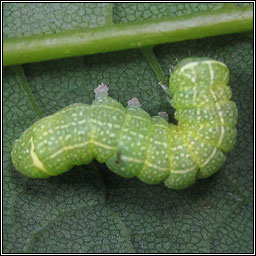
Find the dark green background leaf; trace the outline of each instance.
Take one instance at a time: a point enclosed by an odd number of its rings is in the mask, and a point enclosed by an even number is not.
[[[239,114],[237,143],[220,172],[208,179],[199,181],[189,189],[178,191],[169,190],[161,184],[153,186],[145,184],[136,179],[125,179],[116,175],[107,169],[105,165],[95,162],[89,165],[74,168],[69,172],[60,176],[42,180],[29,179],[18,173],[12,165],[10,156],[11,146],[16,138],[38,118],[26,98],[11,67],[3,68],[3,112],[4,116],[3,167],[3,249],[5,253],[31,252],[36,253],[80,253],[98,252],[127,253],[137,252],[145,253],[253,253],[253,40],[250,34],[224,36],[156,46],[154,51],[167,78],[170,68],[174,67],[178,61],[189,56],[207,56],[225,62],[230,69],[230,84],[233,94],[233,100],[237,103]],[[102,82],[110,86],[110,95],[124,104],[132,97],[138,97],[143,108],[152,115],[156,115],[159,111],[167,111],[171,116],[174,110],[166,103],[164,94],[159,88],[157,79],[141,50],[132,50],[23,65],[29,85],[41,109],[48,115],[71,103],[78,102],[91,103],[94,97],[93,89]],[[4,3],[4,38],[62,31],[68,29],[100,26],[110,24],[112,13],[114,23],[179,15],[205,10],[221,8],[222,4],[188,4],[138,3],[115,4],[53,3]]]

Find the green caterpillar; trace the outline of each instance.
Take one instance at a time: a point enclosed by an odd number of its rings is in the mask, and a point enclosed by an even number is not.
[[[74,166],[88,164],[94,159],[101,163],[105,162],[109,169],[121,176],[128,178],[136,176],[142,181],[149,184],[157,184],[163,181],[168,188],[175,189],[182,189],[191,185],[198,179],[206,178],[214,174],[225,162],[227,153],[235,146],[237,132],[236,127],[238,115],[236,105],[231,99],[231,90],[227,85],[229,78],[229,70],[224,63],[209,59],[201,58],[187,58],[179,63],[170,78],[170,91],[166,88],[168,94],[172,94],[171,104],[176,109],[175,117],[178,121],[178,125],[170,124],[161,116],[152,117],[141,108],[138,100],[134,98],[128,102],[128,107],[124,108],[120,103],[107,95],[108,87],[102,84],[95,91],[96,97],[92,105],[79,103],[70,105],[55,113],[36,122],[24,132],[21,137],[14,142],[11,155],[14,166],[24,175],[34,178],[45,178],[62,174]]]

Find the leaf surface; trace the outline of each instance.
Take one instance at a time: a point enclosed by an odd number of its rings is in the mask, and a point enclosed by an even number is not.
[[[154,51],[167,80],[170,70],[182,59],[189,56],[209,57],[225,62],[230,70],[230,86],[239,112],[237,145],[228,156],[226,164],[213,177],[199,181],[189,189],[178,191],[169,190],[161,184],[153,186],[145,184],[136,179],[125,179],[114,174],[104,164],[94,163],[74,168],[66,174],[43,180],[37,180],[26,178],[16,171],[11,161],[11,146],[15,139],[38,118],[30,105],[19,84],[20,82],[11,67],[4,67],[3,72],[3,193],[3,252],[8,253],[166,253],[253,253],[253,37],[249,34],[238,34],[155,46]],[[156,115],[160,111],[167,111],[171,117],[174,111],[165,100],[165,96],[158,86],[158,79],[140,48],[133,50],[64,59],[23,65],[24,71],[29,85],[38,104],[43,112],[48,115],[74,102],[92,103],[94,96],[93,89],[103,82],[110,86],[110,95],[125,105],[130,98],[136,97],[140,100],[142,107],[152,115]],[[64,30],[108,25],[112,21],[118,23],[180,15],[205,10],[215,10],[222,7],[222,4],[154,3],[96,4],[76,3],[5,3],[3,13],[3,30],[5,38],[56,32]]]

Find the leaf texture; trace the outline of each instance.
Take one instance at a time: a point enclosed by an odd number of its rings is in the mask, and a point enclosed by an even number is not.
[[[230,69],[230,86],[233,94],[232,98],[238,106],[238,137],[236,146],[228,156],[226,163],[217,174],[208,179],[200,181],[190,188],[182,191],[172,191],[162,185],[151,186],[134,179],[124,179],[109,171],[107,167],[96,162],[88,165],[73,168],[70,172],[57,177],[43,180],[28,179],[17,172],[11,162],[11,146],[15,139],[38,118],[21,89],[18,78],[10,66],[3,69],[3,219],[3,253],[174,253],[253,253],[253,58],[253,41],[250,34],[223,36],[155,46],[154,51],[166,78],[178,61],[186,57],[209,57],[224,62]],[[131,50],[22,65],[31,90],[40,108],[48,115],[72,103],[79,102],[90,104],[94,97],[93,89],[103,82],[110,87],[109,95],[125,105],[130,98],[136,97],[140,100],[143,109],[155,116],[160,111],[167,111],[173,123],[173,110],[167,102],[164,93],[160,90],[157,78],[141,49]],[[57,32],[73,28],[95,27],[110,24],[112,20],[117,23],[179,15],[205,10],[214,10],[223,6],[221,4],[151,3],[102,4],[44,3],[5,3],[3,11],[3,24],[4,38]]]

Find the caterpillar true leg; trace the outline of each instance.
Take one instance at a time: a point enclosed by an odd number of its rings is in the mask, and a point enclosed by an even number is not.
[[[132,99],[128,101],[128,107],[141,107],[141,105],[138,99],[136,98],[132,98]]]
[[[100,97],[104,97],[108,96],[108,91],[109,89],[107,85],[106,85],[102,82],[98,87],[94,89],[95,96],[96,98]]]
[[[162,84],[162,82],[157,83],[159,84],[162,89],[163,89],[167,96],[166,99],[169,104],[171,104],[172,96],[172,94],[168,87]]]

